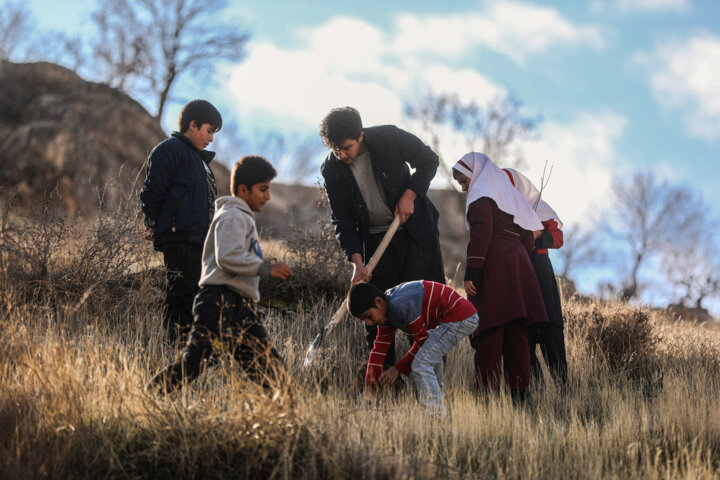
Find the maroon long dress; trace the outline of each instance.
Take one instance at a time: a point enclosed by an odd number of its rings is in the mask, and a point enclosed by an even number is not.
[[[470,204],[467,215],[470,226],[470,240],[467,251],[467,272],[482,270],[480,278],[476,280],[477,295],[468,297],[478,311],[480,319],[478,328],[471,336],[471,343],[475,351],[475,365],[478,384],[494,390],[498,389],[501,372],[501,359],[504,360],[506,381],[511,390],[521,392],[528,391],[530,376],[530,366],[527,325],[540,322],[548,322],[541,291],[528,253],[534,249],[533,233],[523,229],[514,223],[512,216],[500,210],[493,199],[482,197]]]

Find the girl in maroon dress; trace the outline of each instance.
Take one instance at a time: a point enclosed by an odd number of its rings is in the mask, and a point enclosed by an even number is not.
[[[528,341],[528,325],[548,321],[542,296],[529,256],[534,247],[534,237],[544,228],[537,215],[511,183],[507,175],[484,154],[473,152],[465,155],[453,167],[453,175],[467,195],[466,210],[466,225],[470,232],[466,263],[465,286],[469,299],[477,308],[480,319],[478,328],[470,337],[475,354],[476,383],[490,390],[498,391],[501,377],[501,359],[504,363],[506,383],[515,399],[524,400],[527,395],[530,379],[530,363]]]

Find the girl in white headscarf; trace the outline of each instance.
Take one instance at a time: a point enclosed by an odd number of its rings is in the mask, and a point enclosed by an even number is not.
[[[537,215],[510,182],[507,175],[484,154],[472,152],[463,156],[453,167],[454,177],[467,193],[466,212],[466,224],[470,232],[466,263],[465,286],[469,299],[479,311],[480,321],[477,329],[470,337],[475,352],[475,364],[477,383],[491,390],[498,390],[501,373],[501,359],[504,363],[506,383],[510,388],[514,398],[522,400],[527,396],[530,378],[530,365],[528,339],[528,325],[547,321],[542,295],[528,254],[534,249],[534,232],[542,230],[543,226]]]
[[[528,204],[534,208],[544,227],[540,236],[535,239],[535,248],[530,257],[542,293],[548,319],[548,323],[540,323],[530,336],[529,341],[531,368],[532,375],[538,379],[542,379],[542,371],[536,355],[536,345],[540,345],[541,351],[551,373],[559,380],[563,382],[567,379],[567,363],[564,336],[564,324],[559,290],[555,275],[548,253],[549,248],[560,248],[563,243],[562,223],[557,213],[546,201],[541,198],[541,194],[528,178],[521,173],[508,167],[505,171],[512,183]]]

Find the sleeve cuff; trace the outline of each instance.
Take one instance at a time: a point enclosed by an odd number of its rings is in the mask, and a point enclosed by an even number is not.
[[[467,267],[465,272],[464,281],[473,281],[475,284],[477,286],[482,277],[483,269],[478,267]]]
[[[258,269],[258,274],[261,278],[265,279],[269,278],[270,271],[271,265],[270,263],[262,263]]]

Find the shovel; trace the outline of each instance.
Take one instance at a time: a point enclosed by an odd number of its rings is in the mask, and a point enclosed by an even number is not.
[[[325,336],[329,334],[342,319],[347,309],[347,298],[332,317],[330,321],[315,338],[306,351],[304,362],[305,367],[309,366],[314,359]],[[372,273],[398,228],[400,223],[400,217],[396,215],[389,228],[366,266],[368,273]]]

